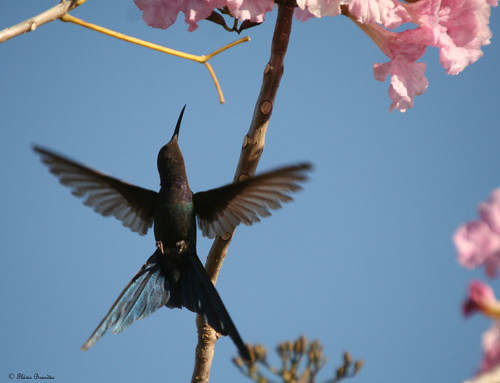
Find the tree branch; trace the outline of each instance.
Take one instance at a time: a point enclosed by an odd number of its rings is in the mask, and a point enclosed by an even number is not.
[[[84,3],[86,0],[73,0],[67,1],[63,0],[62,2],[55,6],[18,24],[4,29],[0,31],[0,43],[19,35],[27,32],[34,31],[39,26],[60,18],[71,10]]]
[[[278,13],[272,42],[270,59],[264,69],[263,80],[248,133],[245,135],[238,165],[235,174],[234,180],[240,180],[254,175],[264,148],[266,132],[273,108],[275,99],[284,69],[284,59],[287,49],[291,31],[292,19],[294,11],[295,0],[278,1]],[[198,315],[196,321],[198,332],[198,343],[195,355],[195,364],[191,383],[207,383],[209,379],[215,344],[219,336],[204,320],[202,316]],[[208,255],[205,268],[215,285],[220,270],[227,253],[227,249],[234,233],[233,231],[215,239]]]

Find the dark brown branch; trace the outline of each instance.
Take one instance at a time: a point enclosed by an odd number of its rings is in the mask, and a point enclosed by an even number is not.
[[[19,35],[27,32],[34,31],[39,26],[58,19],[68,12],[84,2],[85,0],[70,0],[66,1],[63,1],[57,5],[51,8],[16,25],[6,28],[0,31],[0,43]]]
[[[257,100],[249,130],[244,139],[239,161],[234,179],[237,180],[254,175],[264,148],[265,136],[284,68],[284,59],[287,49],[291,31],[295,0],[286,0],[278,2],[278,13],[272,42],[270,59],[264,70],[263,79],[260,93]],[[215,344],[219,336],[204,320],[202,316],[198,316],[196,322],[198,330],[198,343],[195,356],[195,364],[192,379],[192,383],[207,383],[209,379]],[[207,257],[206,269],[215,285],[220,270],[227,253],[227,249],[234,232],[216,238]]]

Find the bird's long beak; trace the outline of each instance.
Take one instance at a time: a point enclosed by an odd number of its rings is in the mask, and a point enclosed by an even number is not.
[[[186,105],[184,105],[183,109],[182,109],[177,122],[173,135],[170,142],[171,142],[178,137],[179,132],[181,123]]]

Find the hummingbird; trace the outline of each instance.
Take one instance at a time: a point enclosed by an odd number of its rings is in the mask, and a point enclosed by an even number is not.
[[[281,168],[247,179],[203,192],[193,193],[189,187],[184,161],[178,142],[179,133],[185,105],[180,114],[171,140],[160,149],[157,160],[160,183],[159,192],[142,188],[115,178],[36,145],[32,148],[61,183],[71,189],[72,194],[83,199],[85,204],[103,216],[113,216],[133,232],[144,236],[153,225],[157,249],[124,289],[102,321],[81,348],[83,352],[93,346],[110,327],[115,334],[124,330],[137,320],[145,318],[163,306],[170,308],[184,308],[204,316],[206,322],[220,334],[230,336],[243,359],[250,360],[250,355],[230,316],[196,252],[197,223],[203,235],[212,238],[231,231],[241,223],[250,225],[271,214],[269,210],[280,208],[282,202],[292,201],[290,193],[301,189],[300,183],[308,179],[307,172],[313,168],[310,163],[302,163]]]

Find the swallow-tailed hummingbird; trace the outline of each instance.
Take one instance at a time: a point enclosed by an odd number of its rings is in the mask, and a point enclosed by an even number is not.
[[[100,324],[81,348],[86,351],[111,327],[114,334],[123,331],[135,321],[147,317],[162,306],[173,308],[186,308],[204,316],[206,321],[219,333],[230,336],[244,359],[250,359],[248,351],[196,252],[196,221],[204,235],[211,238],[231,231],[242,222],[249,225],[270,214],[269,209],[281,208],[280,203],[292,200],[288,193],[301,189],[299,183],[308,179],[306,174],[311,168],[311,164],[305,163],[285,167],[215,189],[194,193],[190,190],[182,154],[178,145],[179,131],[185,107],[180,114],[171,140],[159,150],[157,162],[161,188],[158,193],[121,181],[36,145],[33,150],[40,155],[42,161],[63,185],[67,185],[75,196],[83,198],[85,204],[104,216],[113,216],[134,232],[145,235],[153,223],[157,249],[122,292]]]

